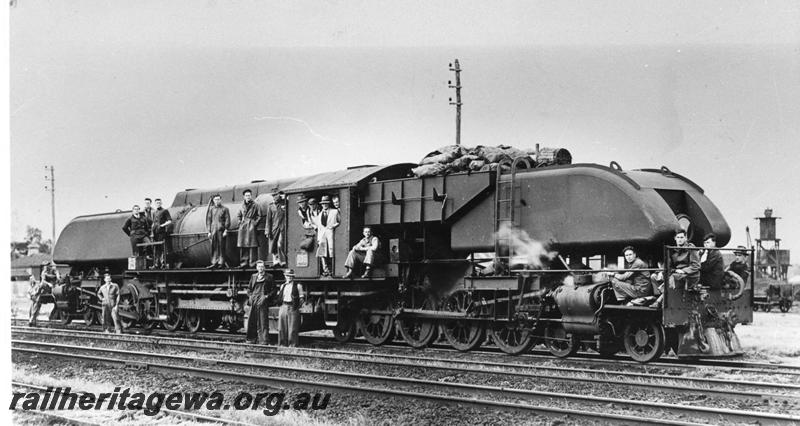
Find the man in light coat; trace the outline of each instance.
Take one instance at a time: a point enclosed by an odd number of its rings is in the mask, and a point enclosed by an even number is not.
[[[313,221],[317,231],[317,240],[318,246],[316,255],[321,261],[323,268],[323,276],[330,276],[333,268],[332,262],[332,258],[334,250],[334,231],[339,225],[339,211],[335,209],[330,209],[331,201],[329,195],[323,195],[320,201],[322,208],[314,217]]]

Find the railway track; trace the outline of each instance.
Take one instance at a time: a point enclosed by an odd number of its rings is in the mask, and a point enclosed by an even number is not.
[[[252,424],[203,415],[186,411],[174,410],[162,407],[159,411],[171,417],[206,424],[216,424],[236,426],[252,426]],[[45,417],[58,424],[64,423],[73,425],[86,426],[102,426],[108,422],[95,422],[83,419],[77,419],[73,417],[46,410],[31,410],[26,412]],[[36,391],[40,392],[51,391],[53,387],[46,387],[30,384],[12,381],[12,388],[19,391]],[[74,390],[73,393],[78,394],[83,394],[86,392]]]
[[[683,359],[663,357],[658,361],[642,364],[632,360],[623,354],[609,358],[592,353],[581,352],[570,358],[558,359],[543,350],[534,350],[529,353],[513,357],[522,359],[558,361],[574,365],[593,366],[600,364],[611,366],[615,365],[638,369],[649,368],[675,368],[695,370],[705,368],[727,368],[741,372],[745,372],[757,374],[773,374],[778,371],[782,374],[800,376],[800,365],[788,365],[749,361],[736,361],[716,359]],[[225,332],[204,332],[192,333],[181,331],[172,332],[158,329],[147,331],[136,329],[130,329],[126,333],[138,333],[142,335],[151,335],[232,342],[236,343],[245,341],[243,334]],[[345,344],[337,343],[334,338],[317,336],[313,337],[301,335],[301,342],[305,344],[315,344],[320,343],[345,347],[349,346],[369,348],[370,352],[381,348],[365,342],[356,341]],[[477,354],[505,355],[499,349],[492,347],[481,347],[469,353]],[[459,352],[444,345],[434,345],[423,351],[451,354]],[[402,342],[393,343],[383,345],[387,348],[403,348],[417,353]],[[47,328],[57,328],[76,329],[78,325],[66,326],[53,322],[47,322]],[[27,324],[27,320],[15,318],[11,322]],[[101,330],[100,326],[89,326],[88,330]],[[86,325],[80,324],[80,328],[87,329]]]
[[[642,417],[636,417],[635,423],[663,424],[664,419],[653,412],[664,411],[688,418],[716,422],[722,421],[755,422],[762,424],[789,424],[800,421],[800,417],[760,412],[621,399],[488,386],[457,382],[445,382],[366,374],[276,365],[254,365],[250,362],[229,361],[215,358],[202,358],[106,348],[88,347],[45,342],[13,341],[12,351],[19,354],[65,357],[78,360],[128,365],[172,372],[179,371],[189,374],[220,378],[250,378],[262,384],[279,385],[291,384],[338,390],[359,391],[364,385],[353,386],[345,382],[375,383],[384,386],[380,388],[369,388],[367,392],[375,392],[384,395],[405,387],[432,388],[445,394],[433,394],[429,391],[417,393],[407,391],[391,395],[427,399],[440,399],[455,398],[462,403],[472,403],[465,400],[478,401],[477,405],[488,407],[501,402],[519,404],[516,400],[535,401],[567,401],[571,404],[601,406],[600,410],[587,415],[585,411],[577,410],[570,415],[588,418],[597,415],[604,414],[594,419],[628,423],[632,420],[627,415],[603,413],[603,406],[625,407],[643,412]],[[564,408],[558,408],[526,405],[523,409],[547,415],[565,415]],[[324,381],[279,377],[273,375],[276,371],[291,375],[326,377]],[[272,374],[255,376],[229,370],[243,369]],[[226,371],[192,367],[198,363],[225,368]],[[476,395],[483,395],[504,401],[476,399]],[[470,397],[456,396],[465,393]],[[602,417],[610,415],[617,417]]]
[[[697,392],[727,399],[742,399],[800,400],[800,384],[690,377],[661,374],[577,368],[569,366],[552,366],[430,357],[357,352],[340,350],[301,348],[290,351],[281,351],[274,347],[267,347],[247,344],[218,342],[177,338],[127,335],[123,339],[116,335],[108,335],[91,332],[66,332],[59,330],[22,329],[14,328],[11,335],[76,339],[82,338],[114,343],[142,343],[187,350],[214,352],[237,352],[263,357],[275,357],[332,362],[358,362],[366,365],[433,369],[463,374],[503,375],[509,377],[526,378],[559,382],[579,382],[655,390],[666,393],[678,393]]]

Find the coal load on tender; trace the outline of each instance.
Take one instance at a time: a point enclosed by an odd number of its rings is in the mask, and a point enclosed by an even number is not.
[[[568,150],[561,148],[521,149],[510,146],[500,145],[494,147],[480,145],[470,148],[459,145],[449,145],[438,149],[426,155],[412,171],[416,177],[451,174],[460,172],[496,170],[503,160],[511,160],[521,157],[528,157],[533,161],[534,167],[571,164],[572,158]],[[509,168],[508,164],[502,164],[504,169]]]

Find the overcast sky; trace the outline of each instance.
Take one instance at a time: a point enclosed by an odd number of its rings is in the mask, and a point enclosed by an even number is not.
[[[168,204],[179,189],[210,187],[335,170],[354,165],[416,161],[429,151],[454,141],[454,110],[448,103],[449,62],[458,57],[464,70],[462,144],[568,147],[575,161],[608,164],[612,159],[629,169],[666,166],[697,181],[720,209],[734,232],[731,245],[745,243],[744,229],[769,205],[780,218],[778,229],[784,248],[793,248],[795,264],[800,258],[800,177],[797,169],[800,137],[800,12],[799,2],[641,2],[545,2],[251,1],[18,1],[10,11],[11,236],[20,239],[27,225],[36,225],[51,235],[49,194],[44,191],[44,165],[55,165],[57,231],[76,215],[128,209],[146,196],[166,198]]]

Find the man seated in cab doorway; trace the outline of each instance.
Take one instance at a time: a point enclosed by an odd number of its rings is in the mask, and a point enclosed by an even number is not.
[[[611,276],[612,286],[617,300],[624,301],[652,295],[653,291],[649,276],[643,271],[627,271],[629,272],[617,273]],[[647,269],[646,263],[640,259],[632,246],[628,246],[623,249],[623,255],[625,259],[624,269]]]
[[[343,278],[352,278],[353,271],[360,264],[365,264],[365,269],[362,278],[369,278],[376,253],[379,248],[379,240],[376,236],[372,235],[372,231],[370,227],[363,227],[363,238],[351,249],[345,262],[346,273]]]

